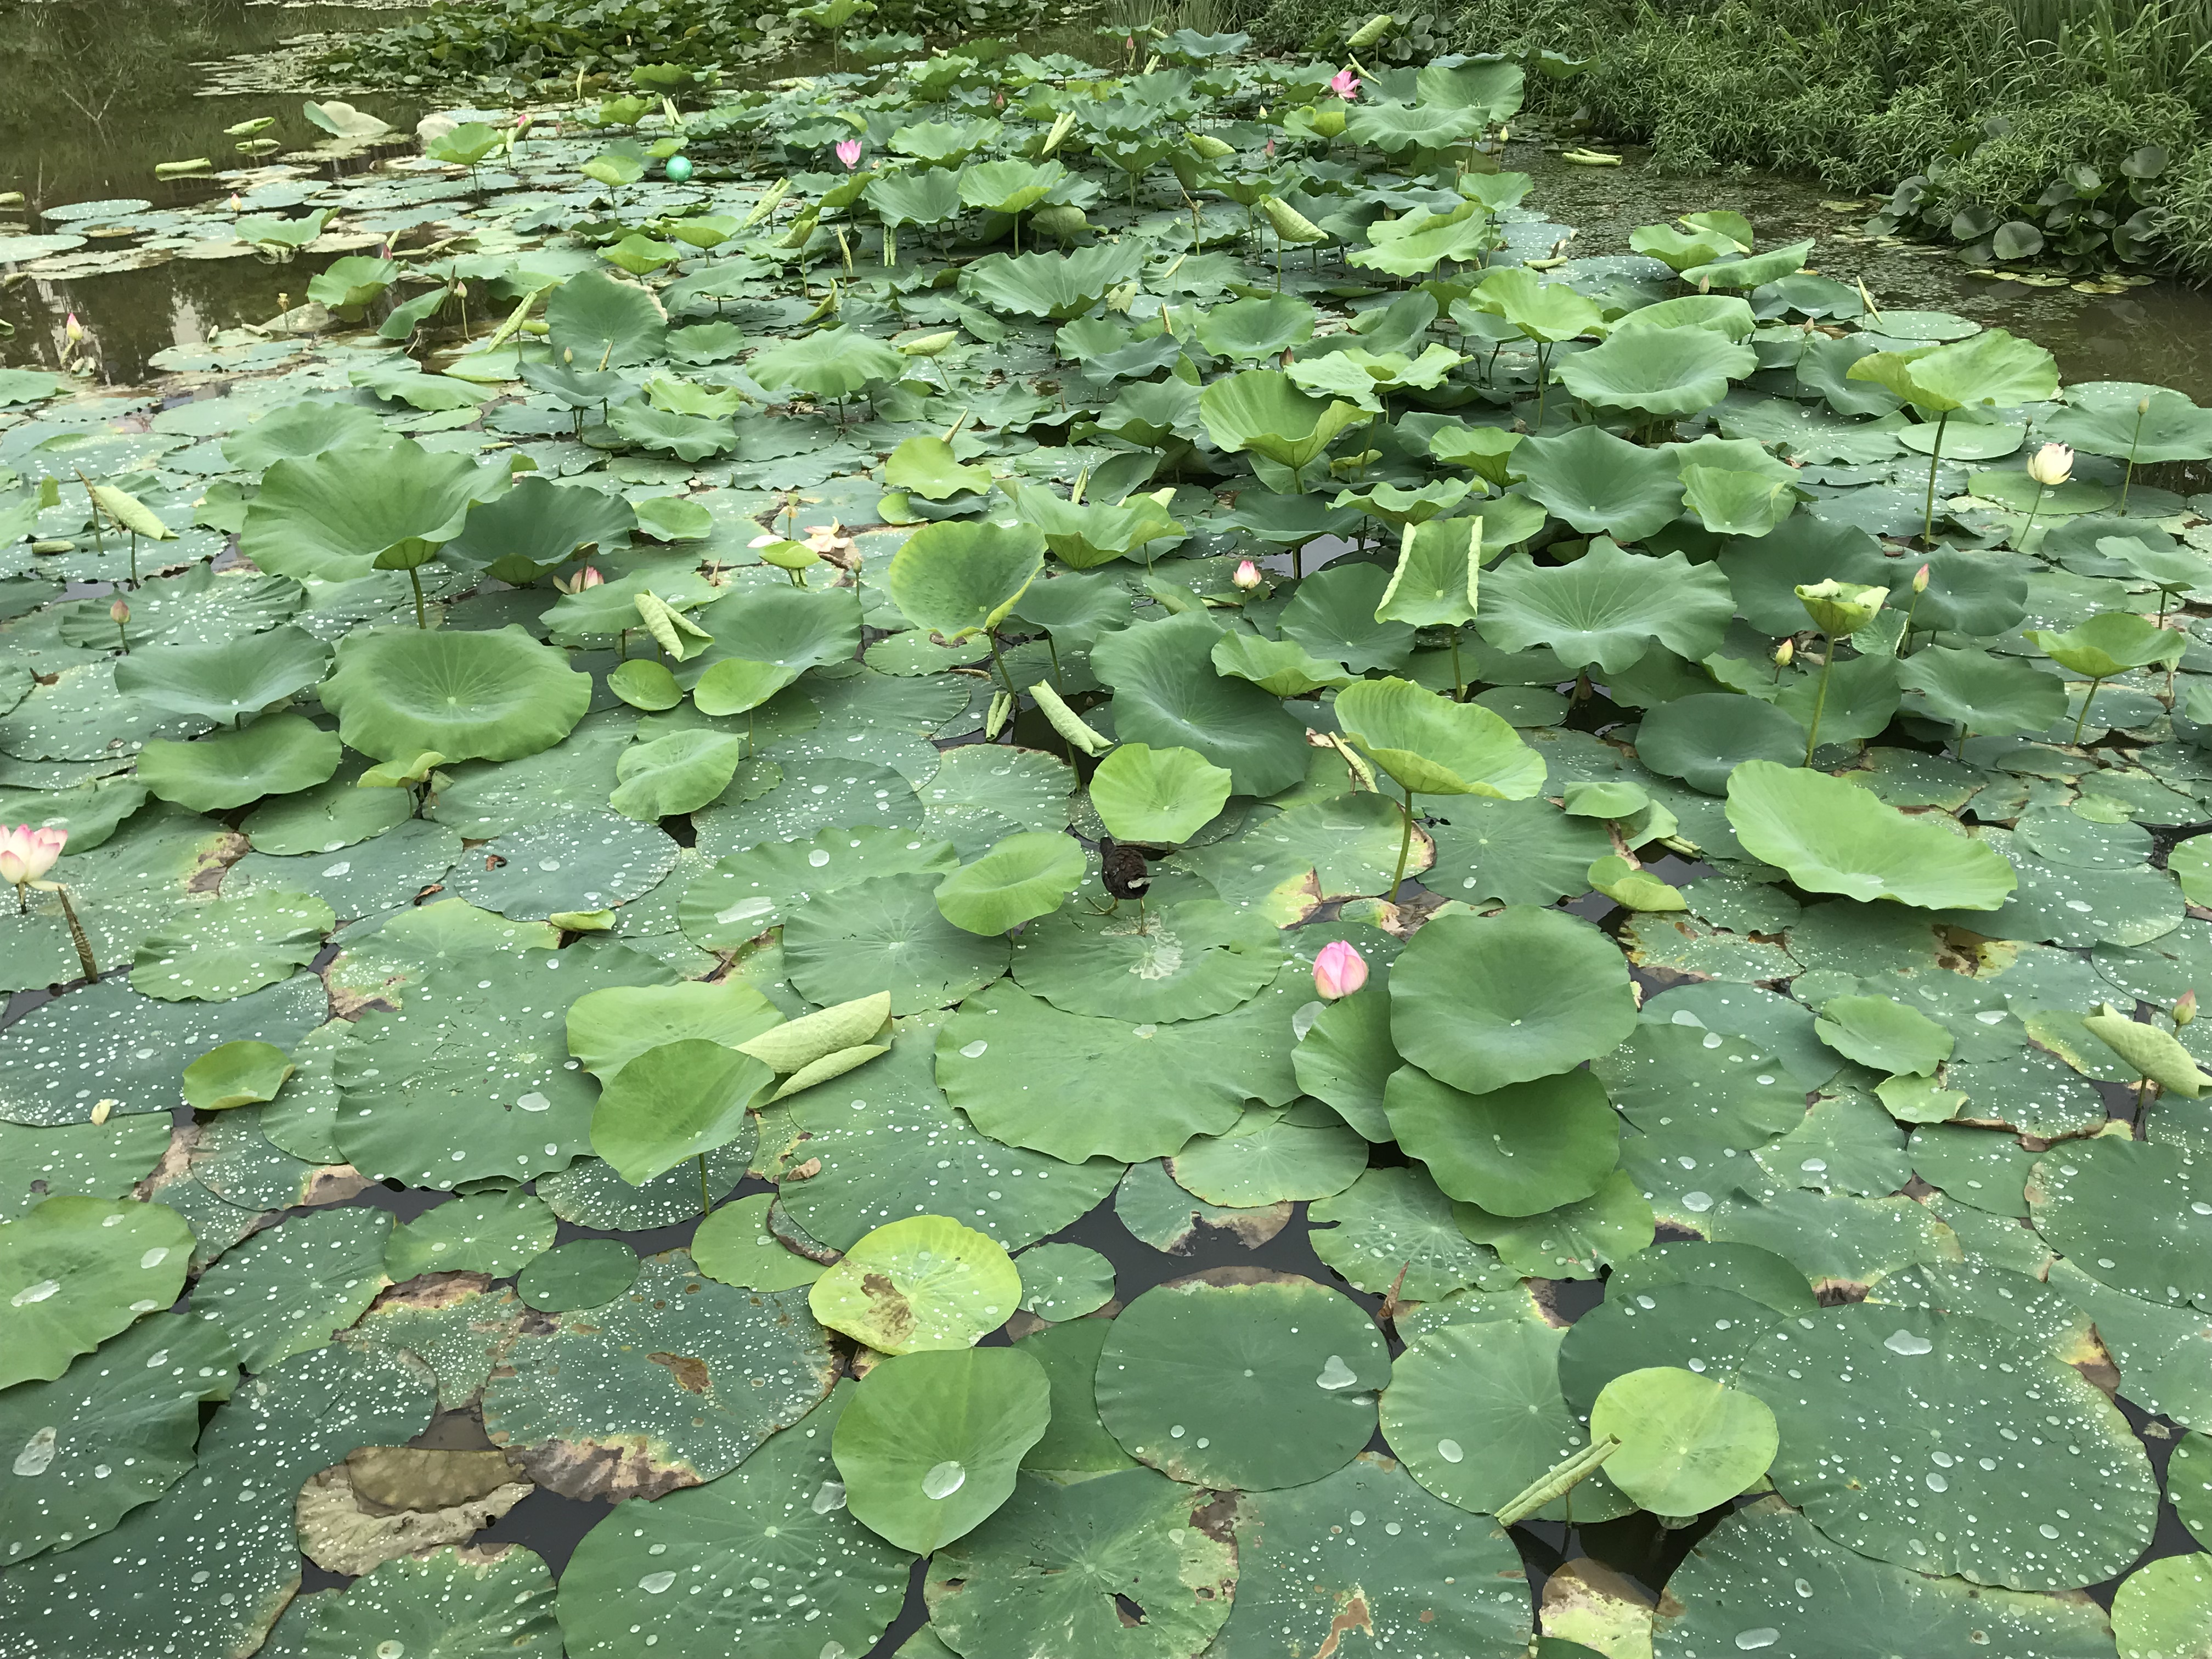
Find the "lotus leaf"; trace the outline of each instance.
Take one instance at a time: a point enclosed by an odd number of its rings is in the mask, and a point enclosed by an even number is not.
[[[198,716],[234,725],[317,684],[329,670],[330,649],[302,629],[288,625],[218,645],[198,646],[178,644],[136,650],[116,663],[116,690],[171,713]]]
[[[0,1331],[9,1338],[0,1365],[0,1386],[61,1376],[73,1358],[132,1324],[141,1315],[170,1306],[180,1291],[193,1243],[191,1231],[175,1212],[162,1206],[64,1195],[52,1197],[18,1219],[0,1225],[0,1292],[8,1297]]]
[[[1510,907],[1492,916],[1458,915],[1437,918],[1411,941],[1392,970],[1391,1035],[1401,1054],[1437,1080],[1474,1095],[1561,1073],[1611,1049],[1636,1027],[1636,1015],[1625,964],[1596,930],[1574,916],[1528,907]]]
[[[566,280],[546,301],[545,313],[550,343],[563,362],[588,373],[650,362],[660,356],[667,333],[666,313],[649,289],[599,270],[586,270]]]
[[[1662,451],[1639,447],[1594,426],[1580,426],[1559,437],[1528,437],[1513,452],[1513,465],[1525,479],[1519,490],[1583,532],[1601,532],[1629,542],[1647,538],[1678,517],[1682,500],[1682,483],[1675,461]]]
[[[1291,471],[1295,489],[1302,474],[1349,427],[1364,424],[1368,417],[1355,404],[1311,398],[1300,391],[1288,375],[1275,370],[1253,370],[1226,376],[1207,385],[1200,395],[1200,413],[1209,434],[1219,447],[1232,452],[1250,451]]]
[[[1632,1370],[1613,1379],[1598,1396],[1589,1417],[1592,1437],[1616,1437],[1622,1446],[1605,1464],[1607,1479],[1641,1507],[1665,1516],[1696,1514],[1728,1501],[1759,1480],[1774,1458],[1778,1443],[1774,1415],[1757,1395],[1681,1368],[1661,1366]]]
[[[626,1062],[605,1088],[592,1112],[592,1149],[633,1185],[641,1185],[687,1160],[713,1151],[750,1131],[749,1109],[775,1076],[765,1063],[707,1038],[684,1037],[646,1049]]]
[[[833,1268],[815,1282],[808,1295],[817,1319],[888,1354],[966,1349],[1014,1314],[1021,1297],[1019,1274],[1003,1249],[988,1237],[945,1218],[925,1214],[879,1227],[855,1243]]]
[[[247,805],[265,797],[291,794],[327,781],[338,767],[341,753],[339,739],[301,715],[289,713],[267,716],[244,731],[220,734],[190,743],[151,741],[140,751],[137,777],[157,798],[201,811],[222,811]]]
[[[1715,565],[1692,565],[1678,552],[1657,558],[1632,553],[1601,538],[1581,559],[1559,568],[1537,567],[1526,554],[1513,555],[1492,572],[1479,627],[1490,642],[1508,652],[1548,644],[1569,667],[1592,665],[1607,673],[1627,668],[1644,654],[1653,640],[1693,661],[1711,653],[1718,645],[1731,609],[1728,580]]]
[[[321,690],[323,702],[340,720],[340,735],[349,746],[387,762],[432,750],[453,762],[469,759],[513,760],[558,744],[575,726],[590,702],[590,678],[570,670],[561,654],[512,626],[488,632],[427,631],[403,627],[364,629],[349,636],[339,647],[337,669]]]
[[[1447,1196],[1476,1204],[1492,1215],[1521,1216],[1541,1213],[1593,1195],[1615,1166],[1619,1154],[1619,1124],[1601,1085],[1585,1070],[1508,1085],[1485,1095],[1470,1095],[1439,1082],[1413,1066],[1392,1074],[1383,1100],[1391,1133],[1408,1155],[1419,1160]]]
[[[1042,1437],[1050,1419],[1051,1389],[1042,1366],[1019,1348],[994,1347],[903,1353],[872,1368],[838,1419],[831,1448],[852,1513],[871,1529],[902,1548],[927,1554],[974,1530],[1012,1495],[1022,1459]]]
[[[1339,695],[1337,714],[1347,735],[1410,794],[1475,795],[1511,799],[1533,796],[1544,780],[1544,763],[1498,715],[1479,705],[1458,704],[1400,678],[1358,681]]]
[[[1141,743],[1129,743],[1115,748],[1095,770],[1091,785],[1091,802],[1110,833],[1122,841],[1170,844],[1185,842],[1219,813],[1231,790],[1231,775],[1194,750],[1178,746],[1155,750]]]
[[[1758,366],[1754,352],[1702,327],[1638,328],[1614,334],[1599,346],[1561,359],[1553,374],[1569,392],[1591,404],[1673,417],[1693,414],[1721,400],[1730,380],[1747,377]]]
[[[1739,765],[1728,782],[1728,816],[1738,837],[1754,855],[1786,870],[1798,886],[1867,901],[1881,898],[1923,908],[1998,909],[2018,883],[2014,871],[1993,848],[1885,805],[1868,793],[1816,772],[1753,759]]]
[[[276,460],[264,473],[261,489],[247,509],[240,550],[265,573],[302,580],[346,581],[368,576],[386,553],[434,549],[459,536],[477,497],[497,488],[464,455],[434,453],[405,441],[387,447],[330,448],[305,459]]]
[[[1231,773],[1235,793],[1267,794],[1286,787],[1304,776],[1306,763],[1302,727],[1255,686],[1218,674],[1211,654],[1223,631],[1208,616],[1196,611],[1119,632],[1101,639],[1092,653],[1093,667],[1113,690],[1116,733],[1124,742],[1142,743],[1156,750],[1187,748]]]

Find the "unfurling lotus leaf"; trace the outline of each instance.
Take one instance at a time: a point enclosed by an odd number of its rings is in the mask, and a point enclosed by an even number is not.
[[[884,1030],[890,1018],[890,994],[886,991],[828,1007],[779,1025],[737,1046],[740,1051],[761,1060],[779,1074],[798,1073],[825,1057],[869,1042]]]
[[[2143,1077],[2170,1093],[2194,1099],[2212,1086],[2212,1077],[2199,1068],[2192,1056],[2172,1034],[2154,1024],[2140,1023],[2104,1002],[2081,1023]]]

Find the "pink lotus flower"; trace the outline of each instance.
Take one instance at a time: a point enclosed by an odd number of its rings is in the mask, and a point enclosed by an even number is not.
[[[1367,981],[1369,971],[1366,963],[1355,948],[1341,939],[1327,944],[1316,957],[1313,975],[1316,990],[1322,999],[1332,1001],[1358,991]]]
[[[1340,98],[1348,100],[1355,100],[1358,96],[1361,82],[1348,68],[1339,71],[1328,83],[1330,91]]]
[[[58,827],[33,828],[26,824],[9,829],[0,825],[0,880],[18,889],[19,906],[26,904],[25,890],[29,884],[41,878],[58,860],[68,838],[68,830]]]
[[[556,589],[565,593],[574,593],[604,584],[604,575],[594,567],[586,566],[572,578],[554,577]]]
[[[855,168],[863,153],[864,146],[862,140],[855,138],[838,142],[835,147],[835,154],[848,171]]]
[[[1233,585],[1241,590],[1249,591],[1261,586],[1263,579],[1258,568],[1252,560],[1246,559],[1240,562],[1231,578]]]

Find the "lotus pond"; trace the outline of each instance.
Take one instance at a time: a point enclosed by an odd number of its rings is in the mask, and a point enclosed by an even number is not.
[[[308,177],[289,204],[174,210],[286,284],[281,315],[161,352],[144,386],[0,370],[0,1651],[15,1656],[901,1656],[1255,1659],[1261,1656],[2194,1655],[2212,1643],[2212,1052],[2193,1014],[2212,959],[2212,410],[2152,382],[2066,380],[2044,344],[1953,311],[1898,308],[1729,207],[1636,228],[1631,252],[1581,257],[1529,174],[1499,164],[1522,71],[1465,58],[1389,70],[1252,58],[1241,37],[1179,33],[1042,55],[983,44],[739,90],[641,73],[651,94],[541,112],[462,111],[381,165]],[[388,137],[323,104],[335,150]]]

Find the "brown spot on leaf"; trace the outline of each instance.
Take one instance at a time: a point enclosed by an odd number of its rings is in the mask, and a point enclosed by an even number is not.
[[[822,1161],[818,1156],[805,1160],[789,1168],[785,1173],[783,1178],[789,1181],[804,1182],[821,1173]]]
[[[1374,1634],[1368,1605],[1362,1589],[1356,1587],[1338,1599],[1339,1610],[1332,1620],[1325,1640],[1315,1650],[1313,1659],[1331,1659],[1338,1652],[1344,1636],[1348,1632],[1358,1631],[1371,1638]]]
[[[562,1496],[581,1501],[619,1502],[632,1498],[655,1498],[676,1490],[702,1484],[690,1468],[660,1461],[650,1439],[641,1433],[585,1440],[544,1442],[522,1449],[520,1455],[525,1468],[537,1483]]]
[[[709,1390],[711,1380],[708,1366],[697,1358],[666,1352],[653,1352],[647,1356],[649,1362],[667,1367],[680,1388],[693,1395],[704,1395]]]

